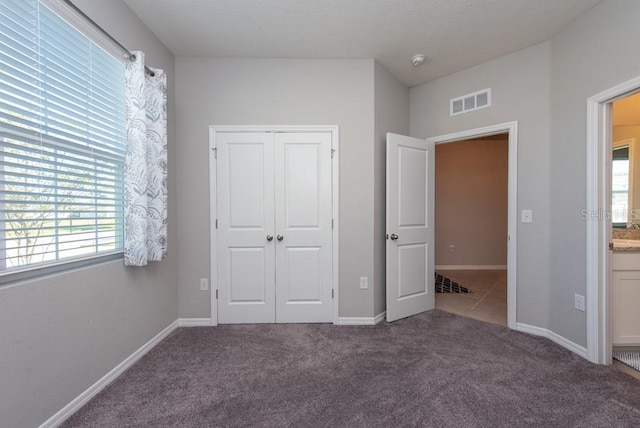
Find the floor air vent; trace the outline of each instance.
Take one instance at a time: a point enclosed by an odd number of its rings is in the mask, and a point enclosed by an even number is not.
[[[450,100],[450,115],[452,116],[491,106],[491,89],[484,89],[484,90],[458,97]]]

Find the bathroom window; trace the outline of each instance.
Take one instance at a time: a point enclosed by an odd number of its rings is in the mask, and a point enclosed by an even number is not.
[[[613,152],[612,171],[612,222],[614,227],[627,227],[629,207],[629,173],[630,169],[629,154],[629,145],[614,148]]]

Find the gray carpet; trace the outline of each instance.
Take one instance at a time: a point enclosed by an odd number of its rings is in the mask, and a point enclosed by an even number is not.
[[[434,310],[393,323],[383,322],[375,326],[292,325],[253,325],[189,328],[179,328],[68,420],[63,427],[243,427],[250,426],[289,427],[379,427],[416,426],[454,427],[507,427],[530,426],[555,427],[640,427],[640,381],[610,367],[594,365],[547,340],[509,330],[502,327]]]

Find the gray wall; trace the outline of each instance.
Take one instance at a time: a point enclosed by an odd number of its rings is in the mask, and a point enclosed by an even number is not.
[[[637,22],[640,15],[640,2],[633,0],[611,0],[600,3],[552,40],[551,101],[551,146],[553,150],[550,174],[552,186],[550,190],[550,272],[549,283],[554,285],[550,290],[549,310],[551,330],[580,345],[586,346],[586,314],[573,309],[574,293],[586,294],[586,224],[581,218],[581,211],[586,207],[586,104],[588,98],[602,91],[640,75],[640,57],[637,53],[640,42],[640,27]]]
[[[425,138],[518,120],[518,209],[532,209],[534,222],[530,224],[518,224],[517,230],[518,248],[517,278],[517,321],[543,328],[548,328],[549,312],[549,207],[550,125],[549,108],[550,100],[551,44],[546,42],[413,88],[410,92],[410,134],[415,137]],[[449,117],[449,99],[487,88],[492,88],[492,107]]]
[[[169,200],[169,259],[147,268],[124,268],[121,260],[0,288],[0,425],[10,427],[34,427],[45,421],[175,320],[178,316],[176,264],[177,254],[175,197]],[[146,51],[148,63],[166,70],[169,76],[169,187],[170,195],[175,195],[175,145],[173,95],[174,58],[120,0],[75,0],[83,10],[126,46]]]
[[[373,317],[386,310],[386,241],[385,237],[386,229],[386,133],[391,132],[405,135],[409,134],[409,89],[401,83],[388,71],[376,61],[374,71],[375,122],[374,161],[374,245],[373,309]]]
[[[178,231],[180,238],[179,271],[179,312],[181,317],[210,317],[210,294],[199,290],[199,279],[210,276],[208,129],[210,125],[338,125],[340,133],[339,166],[340,179],[339,242],[340,317],[372,317],[371,290],[359,290],[359,276],[374,276],[373,257],[374,155],[373,149],[374,115],[374,60],[203,59],[178,57],[176,61],[177,134],[180,147],[177,153],[178,183]]]

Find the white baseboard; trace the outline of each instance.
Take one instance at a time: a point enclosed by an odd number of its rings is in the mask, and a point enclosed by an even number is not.
[[[208,326],[212,326],[211,318],[179,318],[177,321],[179,327],[191,327]]]
[[[435,270],[507,270],[507,265],[435,265]]]
[[[336,325],[375,325],[385,319],[386,311],[379,314],[374,317],[339,317]]]
[[[563,337],[552,331],[542,328],[521,323],[516,323],[516,330],[522,332],[531,334],[547,338],[565,348],[575,353],[583,358],[588,359],[586,348],[579,345]]]
[[[124,360],[113,369],[64,407],[41,425],[40,428],[56,427],[62,423],[120,375],[178,327],[179,322],[176,320]]]
[[[386,315],[386,311],[384,311],[374,317],[374,324],[377,324],[385,319]]]

